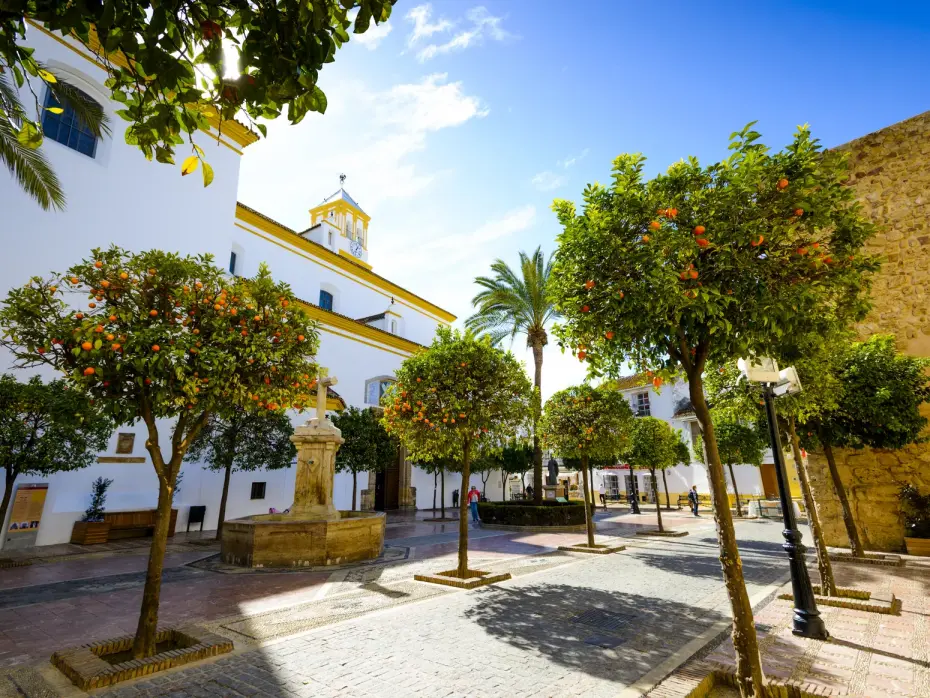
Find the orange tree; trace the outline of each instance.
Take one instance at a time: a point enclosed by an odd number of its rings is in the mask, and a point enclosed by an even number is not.
[[[658,531],[662,532],[665,530],[663,526],[656,474],[657,470],[663,473],[667,469],[675,466],[679,455],[678,446],[681,442],[680,433],[670,427],[668,423],[655,417],[638,417],[633,424],[628,448],[623,455],[628,460],[631,467],[631,476],[633,468],[643,468],[649,470],[654,499],[656,504]]]
[[[405,360],[396,374],[396,381],[381,399],[384,410],[383,422],[388,432],[398,437],[414,460],[433,461],[449,458],[461,464],[462,480],[460,495],[459,540],[457,576],[467,578],[468,508],[466,495],[470,476],[470,466],[481,441],[502,442],[526,425],[531,413],[531,387],[522,365],[509,353],[493,347],[489,339],[440,327],[429,348]]]
[[[565,321],[557,331],[561,345],[572,349],[594,375],[619,375],[627,360],[639,369],[653,371],[656,383],[682,372],[687,376],[691,401],[704,435],[724,575],[733,611],[733,636],[741,694],[761,695],[763,678],[751,609],[743,577],[713,425],[704,395],[702,375],[708,360],[720,365],[746,355],[764,355],[786,335],[831,328],[837,315],[856,320],[868,310],[868,276],[879,264],[860,249],[874,230],[863,218],[846,183],[847,172],[844,154],[823,150],[803,126],[785,150],[771,153],[750,125],[731,137],[729,158],[703,168],[695,158],[684,159],[649,181],[643,175],[643,156],[629,153],[614,160],[611,186],[587,186],[581,215],[569,201],[557,200],[553,206],[563,227],[554,272],[554,292]]]
[[[116,423],[129,424],[141,420],[147,429],[146,447],[159,480],[157,514],[133,655],[138,658],[154,654],[161,575],[168,531],[172,495],[184,455],[212,414],[237,406],[252,410],[281,410],[302,407],[317,369],[314,358],[318,343],[317,327],[301,310],[288,285],[275,282],[264,267],[255,278],[230,278],[214,265],[210,256],[183,257],[159,251],[134,253],[115,248],[93,250],[93,256],[50,278],[36,277],[10,293],[0,313],[0,325],[4,330],[3,343],[23,366],[49,365],[64,374],[65,380]],[[164,438],[161,432],[167,419],[174,420]]]
[[[583,476],[587,546],[594,547],[594,529],[591,517],[589,476],[588,471],[589,459],[609,459],[617,456],[626,446],[633,419],[632,410],[622,393],[611,389],[598,389],[584,384],[560,391],[551,396],[545,405],[540,427],[545,447],[566,459],[580,459]]]

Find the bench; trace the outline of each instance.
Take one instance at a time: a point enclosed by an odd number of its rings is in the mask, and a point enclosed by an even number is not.
[[[112,512],[104,512],[104,520],[110,524],[108,540],[113,540],[130,538],[145,537],[153,535],[155,523],[156,509]],[[168,534],[171,538],[174,534],[178,510],[172,507]]]
[[[712,508],[712,499],[710,495],[702,494],[698,494],[699,508]],[[679,509],[686,507],[690,507],[689,499],[687,494],[679,494],[677,504]]]

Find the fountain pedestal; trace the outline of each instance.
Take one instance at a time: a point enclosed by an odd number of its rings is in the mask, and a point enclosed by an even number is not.
[[[383,550],[385,516],[383,512],[338,511],[333,504],[333,489],[336,453],[344,441],[339,430],[325,416],[326,386],[335,384],[335,379],[320,379],[318,386],[317,416],[296,429],[291,439],[297,449],[297,469],[293,504],[287,514],[258,515],[228,521],[223,524],[221,554],[224,563],[248,567],[293,567],[331,565],[377,558]]]

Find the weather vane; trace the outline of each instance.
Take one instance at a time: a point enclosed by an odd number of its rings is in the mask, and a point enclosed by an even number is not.
[[[346,179],[346,175],[344,174],[340,174],[339,176],[340,184],[341,188],[343,186]]]

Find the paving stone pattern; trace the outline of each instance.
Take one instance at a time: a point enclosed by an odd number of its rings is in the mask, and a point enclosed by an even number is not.
[[[101,694],[108,696],[427,696],[614,696],[729,613],[710,526],[685,539],[634,542],[625,552],[601,557],[563,553],[537,558],[540,563],[515,560],[511,565],[519,571],[511,581],[469,592],[444,591],[420,602],[366,615],[200,666],[185,669]],[[745,541],[744,566],[751,595],[781,579],[787,568],[778,524],[739,527]],[[418,564],[386,569],[386,575],[409,575]],[[348,594],[325,597],[336,604],[350,599]],[[386,578],[377,581],[390,591],[393,580]],[[351,584],[373,584],[359,579]]]

